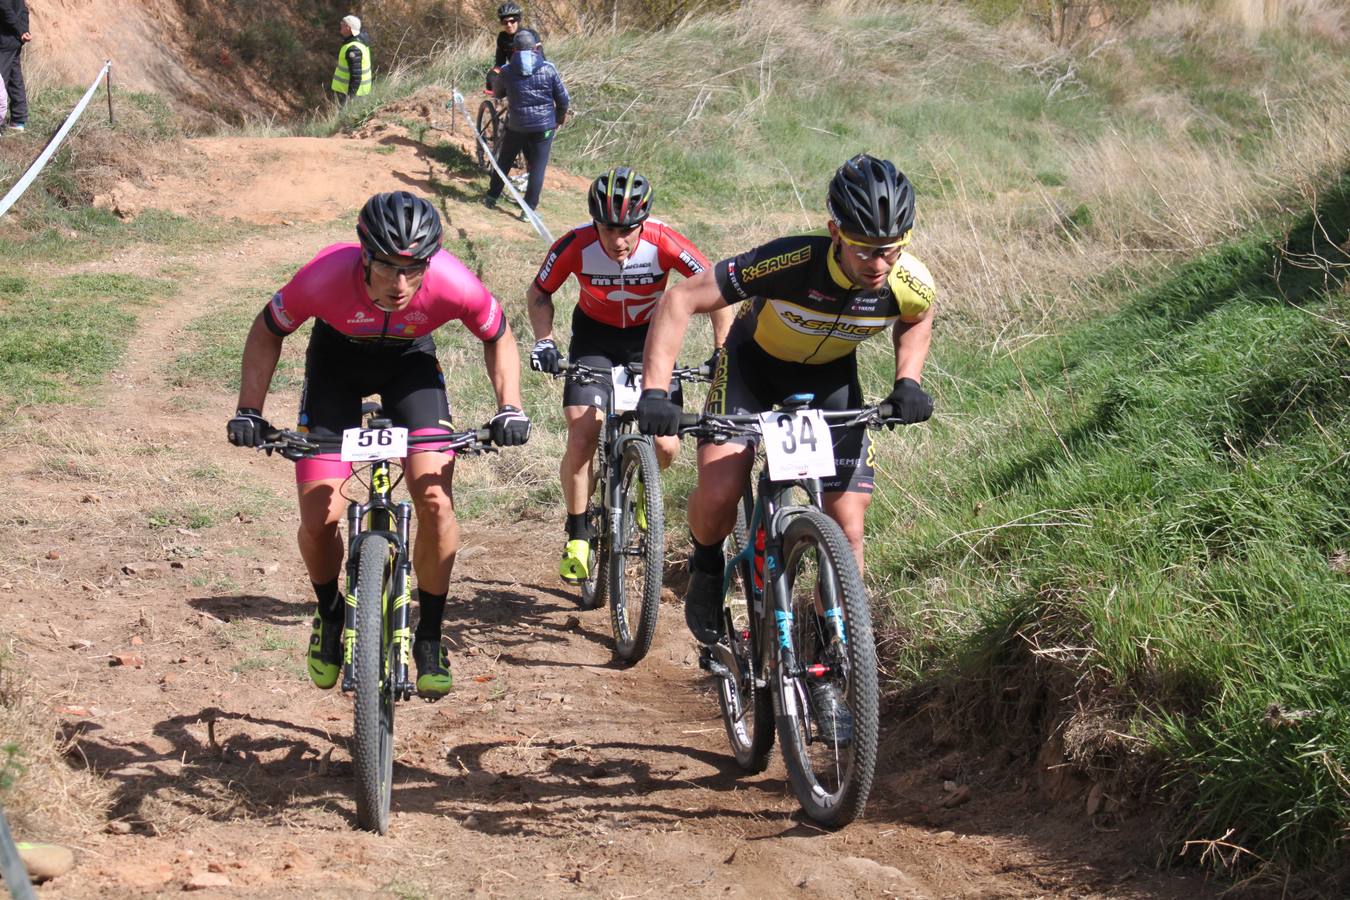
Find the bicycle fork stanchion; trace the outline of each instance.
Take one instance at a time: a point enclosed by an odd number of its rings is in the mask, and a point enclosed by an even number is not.
[[[409,553],[412,506],[409,501],[400,501],[395,508],[395,520],[401,551],[395,565],[393,599],[389,626],[392,639],[392,650],[389,663],[389,676],[394,695],[403,700],[409,700],[415,687],[409,676],[412,639],[410,625],[410,608],[411,562]]]
[[[357,603],[356,586],[358,582],[358,569],[360,537],[362,530],[363,505],[353,501],[348,507],[348,555],[346,563],[346,588],[344,596],[343,662],[341,688],[342,692],[351,692],[355,689],[354,668],[353,664],[357,632]]]

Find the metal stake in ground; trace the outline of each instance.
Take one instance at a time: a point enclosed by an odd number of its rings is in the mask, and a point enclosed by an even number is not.
[[[32,889],[27,871],[20,857],[12,837],[7,820],[2,809],[0,809],[0,875],[14,900],[35,900],[36,895]]]

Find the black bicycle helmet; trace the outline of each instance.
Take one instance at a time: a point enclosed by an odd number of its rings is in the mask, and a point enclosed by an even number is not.
[[[598,223],[613,227],[626,227],[639,224],[650,216],[652,201],[652,190],[649,180],[627,167],[618,167],[598,177],[593,183],[589,192],[588,203],[591,216]]]
[[[511,17],[518,17],[522,16],[523,12],[522,8],[517,4],[513,2],[506,2],[497,7],[497,17],[499,20]]]
[[[830,182],[827,205],[830,215],[842,230],[851,234],[878,239],[902,239],[911,231],[915,218],[915,203],[913,187],[904,174],[899,172],[890,161],[877,159],[867,154],[859,154],[841,165]]]
[[[357,228],[360,243],[367,252],[422,261],[429,259],[441,247],[442,229],[439,215],[431,203],[406,191],[376,194],[369,199],[359,214]]]

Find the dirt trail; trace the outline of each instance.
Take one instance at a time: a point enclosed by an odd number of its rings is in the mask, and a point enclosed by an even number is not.
[[[265,508],[286,511],[293,490],[288,464],[224,446],[223,418],[233,396],[175,387],[174,352],[194,318],[264,282],[302,246],[345,238],[349,225],[342,222],[279,226],[191,259],[159,260],[143,249],[97,266],[141,273],[167,261],[194,270],[180,297],[148,311],[121,368],[88,403],[31,413],[38,454],[16,445],[0,453],[28,490],[11,504],[0,578],[0,625],[39,690],[61,711],[74,763],[96,769],[114,791],[111,831],[81,835],[76,870],[41,889],[44,897],[157,896],[194,888],[206,896],[288,897],[323,887],[350,896],[1196,897],[1203,886],[1143,868],[1130,834],[1094,832],[1080,813],[1042,805],[974,758],[961,762],[975,798],[961,808],[943,808],[942,763],[907,772],[893,754],[884,758],[867,818],[835,834],[801,820],[778,761],[764,775],[742,778],[729,755],[714,701],[674,605],[666,604],[653,653],[633,669],[612,664],[605,611],[581,612],[555,576],[556,524],[514,520],[509,510],[468,523],[446,618],[457,690],[438,705],[414,701],[399,708],[392,827],[385,838],[357,832],[349,785],[350,702],[310,687],[301,662],[312,598],[294,549],[290,514],[243,516],[205,528],[172,520],[145,525],[157,507],[178,508],[209,495],[258,493]],[[269,410],[279,422],[293,417],[296,391],[282,390]]]

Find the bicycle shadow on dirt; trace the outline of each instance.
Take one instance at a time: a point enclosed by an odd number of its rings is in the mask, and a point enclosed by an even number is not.
[[[119,741],[93,721],[70,722],[61,734],[71,766],[88,768],[114,787],[110,817],[127,822],[140,833],[158,834],[193,816],[221,822],[244,819],[282,820],[298,809],[336,812],[355,828],[355,813],[350,803],[351,763],[331,758],[334,746],[346,749],[349,735],[272,718],[212,707],[162,720],[152,728],[152,734],[168,745],[154,746],[144,741]],[[401,763],[396,765],[397,776],[441,779],[442,775]]]
[[[420,786],[395,799],[402,810],[454,817],[473,830],[486,834],[548,836],[575,831],[579,820],[621,822],[624,828],[722,818],[757,820],[764,815],[758,801],[748,808],[701,803],[691,809],[687,798],[655,799],[664,794],[695,790],[744,799],[748,792],[778,796],[788,791],[782,778],[746,775],[727,755],[691,747],[616,741],[581,744],[569,741],[551,741],[537,744],[504,740],[466,743],[450,748],[444,755],[455,775],[440,779],[438,790],[429,791]],[[684,770],[689,762],[716,769],[712,773],[685,777]],[[653,755],[666,758],[653,762]]]
[[[575,607],[547,600],[540,596],[545,591],[513,581],[484,579],[466,575],[455,579],[451,592],[467,587],[473,591],[469,598],[453,599],[446,606],[446,630],[463,637],[469,629],[478,629],[479,642],[492,644],[497,648],[536,646],[541,643],[562,645],[570,642],[569,635],[576,634],[588,641],[608,647],[608,637],[576,627],[568,629],[566,621],[557,621],[558,614],[573,612]]]
[[[254,594],[233,594],[188,598],[187,603],[190,607],[227,623],[240,619],[250,619],[280,626],[292,626],[305,622],[314,614],[315,605],[314,600],[288,601],[270,595]]]

